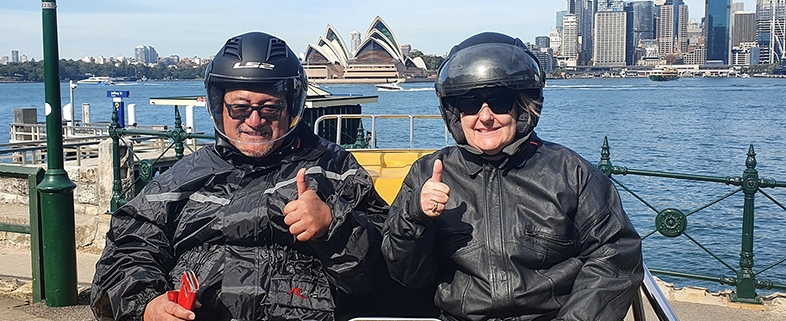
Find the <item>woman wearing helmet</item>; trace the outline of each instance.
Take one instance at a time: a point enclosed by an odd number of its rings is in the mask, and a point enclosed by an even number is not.
[[[542,105],[545,76],[537,60],[520,40],[499,33],[482,33],[471,37],[454,47],[440,68],[435,85],[443,119],[457,144],[424,157],[414,163],[391,207],[383,233],[383,254],[393,277],[405,285],[414,287],[438,283],[434,302],[441,310],[443,320],[622,320],[643,278],[640,238],[624,212],[617,191],[608,178],[594,166],[566,147],[539,139],[533,130],[537,124]]]
[[[377,252],[381,238],[377,228],[384,219],[386,205],[374,190],[370,176],[346,150],[315,135],[306,124],[299,123],[306,95],[306,75],[296,56],[282,40],[264,33],[252,32],[229,39],[207,69],[205,83],[209,108],[216,132],[216,144],[188,155],[151,181],[138,196],[114,212],[104,252],[97,264],[92,289],[92,309],[98,319],[137,320],[334,320],[344,313],[337,302],[345,295],[369,290],[377,277],[376,262],[385,267]],[[181,274],[192,270],[199,284],[197,309],[189,311],[168,299],[167,291],[180,288]]]

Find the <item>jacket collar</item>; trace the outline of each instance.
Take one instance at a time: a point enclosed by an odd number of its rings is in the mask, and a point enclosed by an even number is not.
[[[532,131],[530,134],[515,141],[504,148],[498,155],[490,156],[476,153],[461,146],[458,149],[461,156],[461,160],[468,174],[471,176],[477,175],[482,170],[484,166],[493,166],[501,169],[522,168],[526,162],[535,152],[542,142],[537,135]]]

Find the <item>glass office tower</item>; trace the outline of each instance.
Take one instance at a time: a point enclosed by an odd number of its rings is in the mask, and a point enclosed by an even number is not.
[[[648,39],[655,39],[655,24],[654,20],[655,14],[655,6],[653,1],[633,1],[625,4],[625,10],[627,13],[627,30],[628,32],[626,48],[626,61],[627,65],[635,65],[637,61],[644,54],[636,55],[637,49],[641,40]]]
[[[705,9],[706,15],[705,25],[707,54],[706,58],[707,62],[716,63],[728,64],[730,34],[729,24],[730,26],[730,10],[731,0],[706,0],[706,5]]]

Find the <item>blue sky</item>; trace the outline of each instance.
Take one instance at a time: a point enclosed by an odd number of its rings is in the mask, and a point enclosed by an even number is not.
[[[324,1],[290,0],[286,1],[216,0],[62,0],[57,2],[60,58],[79,59],[85,56],[132,56],[136,45],[152,45],[162,57],[175,54],[185,57],[207,57],[216,53],[227,38],[249,31],[262,31],[274,34],[286,40],[296,53],[304,52],[309,43],[315,43],[329,23],[336,28],[345,41],[349,43],[350,32],[356,30],[364,34],[375,16],[380,15],[396,34],[399,41],[429,54],[445,54],[451,47],[469,36],[482,31],[502,32],[533,43],[536,35],[547,35],[555,23],[555,12],[566,7],[564,0],[490,0],[485,1],[453,0],[416,1],[412,0],[366,0]],[[3,0],[0,4],[0,56],[10,55],[11,50],[15,49],[38,61],[42,58],[41,1],[27,0]],[[690,16],[699,19],[704,15],[704,0],[684,0],[690,10]],[[746,10],[755,11],[755,0],[744,0]]]

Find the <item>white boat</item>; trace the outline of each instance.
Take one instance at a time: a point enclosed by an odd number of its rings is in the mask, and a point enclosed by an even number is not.
[[[403,90],[403,88],[399,86],[399,84],[395,82],[393,83],[378,84],[375,86],[379,89],[394,91],[398,91]]]
[[[102,76],[91,76],[91,77],[77,81],[77,84],[90,85],[109,85],[113,84],[112,80],[108,77]]]

